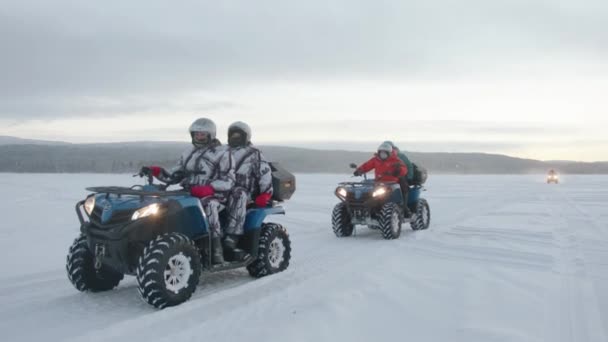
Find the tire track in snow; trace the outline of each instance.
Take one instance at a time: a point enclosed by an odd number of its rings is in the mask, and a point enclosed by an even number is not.
[[[110,339],[118,340],[128,331],[130,335],[134,333],[144,340],[149,339],[167,338],[186,329],[192,329],[203,322],[214,321],[221,321],[223,316],[242,306],[255,308],[259,302],[268,301],[269,297],[280,296],[287,291],[292,291],[296,287],[326,278],[339,278],[351,274],[356,269],[371,267],[379,260],[377,254],[382,253],[382,250],[378,244],[369,247],[361,254],[361,245],[355,247],[347,248],[344,253],[336,254],[334,249],[320,248],[317,253],[308,256],[298,261],[296,266],[278,274],[251,281],[235,287],[219,289],[175,307],[155,312],[142,318],[135,318],[77,336],[74,340],[103,341]],[[168,319],[178,322],[174,330],[162,324]],[[395,243],[399,240],[393,241],[375,241],[379,243]],[[346,246],[352,241],[344,241]],[[207,296],[213,292],[215,296]],[[348,253],[348,251],[360,253]]]
[[[564,249],[570,253],[565,256],[570,273],[563,275],[562,289],[569,292],[567,306],[570,317],[564,318],[568,320],[567,331],[576,341],[606,341],[608,336],[602,321],[602,312],[596,303],[599,303],[596,293],[595,284],[589,274],[593,266],[588,264],[580,239],[584,237],[582,233],[587,233],[587,236],[597,238],[597,233],[602,237],[599,241],[608,242],[608,235],[605,226],[600,223],[601,219],[588,211],[568,192],[560,189],[559,194],[564,204],[562,210],[555,214],[563,218],[568,224],[561,227],[562,232],[569,242]],[[579,214],[573,217],[569,208],[573,209]],[[608,250],[604,250],[604,255],[608,256]],[[584,281],[580,280],[584,277]]]

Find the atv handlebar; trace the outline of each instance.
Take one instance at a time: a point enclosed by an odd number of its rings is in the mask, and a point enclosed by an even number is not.
[[[349,167],[353,169],[357,169],[358,168],[357,164],[353,163],[351,163],[350,162]],[[365,173],[360,174],[364,177],[364,180],[367,180],[367,174]],[[352,176],[355,177],[357,176]]]
[[[163,173],[162,178],[164,179],[156,178],[161,182],[165,184],[159,186],[164,190],[170,185],[179,184],[184,178],[184,172],[180,170],[174,172],[169,175],[164,169],[162,172]],[[154,185],[154,176],[152,171],[148,166],[143,166],[138,173],[133,175],[134,178],[138,176],[142,178],[147,176],[147,185]]]
[[[147,177],[147,183],[150,185],[154,184],[153,183],[153,178],[152,170],[148,167],[144,166],[140,169],[139,173],[133,175],[133,177],[135,177],[139,176],[140,178]]]

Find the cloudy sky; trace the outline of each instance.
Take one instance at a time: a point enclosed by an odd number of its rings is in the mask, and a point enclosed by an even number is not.
[[[608,0],[429,0],[361,1],[357,0],[259,1],[56,1],[0,0],[0,135],[74,142],[100,142],[144,140],[188,140],[187,127],[196,117],[207,116],[216,121],[221,139],[231,121],[244,120],[253,127],[255,143],[331,148],[374,149],[382,139],[397,140],[403,149],[415,151],[486,152],[541,159],[608,160],[608,23]]]

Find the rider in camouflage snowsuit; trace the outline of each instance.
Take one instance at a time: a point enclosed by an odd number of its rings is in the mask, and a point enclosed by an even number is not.
[[[273,194],[271,169],[269,164],[265,159],[260,151],[251,144],[251,129],[246,123],[238,121],[230,125],[228,131],[228,142],[231,154],[233,157],[236,180],[236,184],[228,199],[228,223],[226,229],[227,236],[224,241],[224,247],[228,249],[235,249],[239,239],[244,232],[243,228],[246,215],[247,203],[253,200],[258,207],[266,207],[271,199]]]
[[[201,203],[207,217],[213,235],[212,244],[213,263],[224,263],[223,252],[221,243],[222,233],[219,218],[219,212],[222,206],[226,204],[235,183],[235,176],[232,157],[228,148],[222,145],[216,138],[216,126],[212,120],[205,118],[200,118],[193,122],[189,129],[192,139],[193,146],[187,149],[181,156],[177,165],[168,171],[156,166],[150,167],[154,176],[162,181],[166,181],[174,175],[181,173],[178,177],[182,179],[180,183],[184,188],[189,189],[192,195],[201,199]]]

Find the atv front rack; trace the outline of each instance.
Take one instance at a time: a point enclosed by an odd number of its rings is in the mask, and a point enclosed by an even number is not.
[[[379,185],[387,185],[394,184],[397,182],[341,182],[337,184],[340,186],[360,186]]]
[[[189,196],[190,192],[182,190],[168,191],[145,191],[141,189],[137,189],[124,187],[114,186],[107,187],[89,187],[85,190],[97,193],[101,193],[123,195],[128,195],[154,197],[183,196]]]

